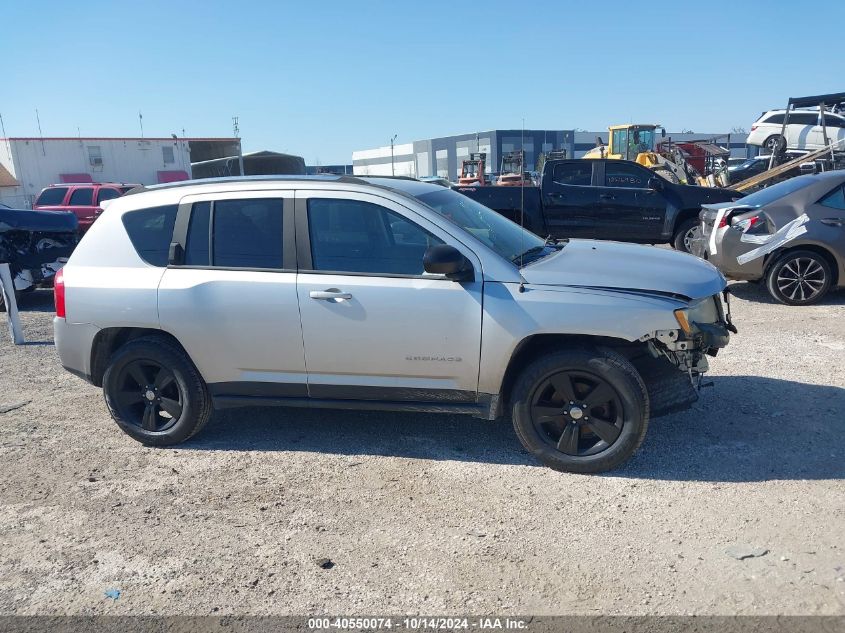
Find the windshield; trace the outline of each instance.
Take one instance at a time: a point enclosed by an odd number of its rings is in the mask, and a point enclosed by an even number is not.
[[[815,183],[816,181],[812,176],[808,175],[803,177],[799,176],[779,183],[758,191],[743,198],[738,202],[743,206],[756,206],[761,207]]]
[[[546,247],[543,239],[504,217],[495,211],[451,189],[421,194],[416,197],[446,219],[452,222],[474,236],[501,256],[510,261],[516,262],[522,254],[532,251],[530,257],[526,256],[523,263],[527,263],[553,250],[552,246]]]

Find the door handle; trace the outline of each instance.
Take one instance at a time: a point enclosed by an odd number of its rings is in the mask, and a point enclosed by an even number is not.
[[[324,291],[310,291],[309,295],[311,299],[333,301],[334,302],[353,299],[351,293],[343,292],[335,288],[331,288]]]
[[[841,227],[841,226],[845,225],[845,218],[828,218],[820,220],[823,224],[831,226],[837,226]]]
[[[614,196],[610,194],[600,194],[599,197],[599,199],[606,200],[610,200],[615,199],[615,196]]]

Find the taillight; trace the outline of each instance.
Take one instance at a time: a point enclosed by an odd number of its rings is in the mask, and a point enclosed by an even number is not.
[[[752,132],[756,130],[758,126],[755,124],[751,126],[751,130]]]
[[[717,224],[717,228],[724,228],[728,226],[728,219],[727,215],[723,215],[720,220],[718,226]]]
[[[66,317],[65,295],[65,288],[63,276],[63,269],[61,269],[55,274],[54,281],[54,299],[56,314],[57,317],[64,318]]]
[[[755,226],[762,222],[761,216],[753,216],[736,222],[733,226],[738,228],[744,233],[748,231]]]

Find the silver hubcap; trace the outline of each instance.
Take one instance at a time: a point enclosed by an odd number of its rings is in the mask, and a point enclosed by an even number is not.
[[[825,282],[825,272],[821,265],[812,258],[796,258],[786,263],[778,272],[777,281],[778,290],[786,297],[794,301],[808,301],[816,297],[820,292]]]
[[[154,391],[147,389],[145,393],[145,398],[149,401],[153,401],[156,399],[156,395]]]
[[[701,227],[697,225],[690,229],[685,233],[683,243],[686,251],[689,252],[691,249],[693,240],[695,240],[699,238],[701,234]]]
[[[583,410],[579,406],[574,406],[570,408],[569,413],[570,417],[574,420],[578,420],[582,418],[584,414]]]

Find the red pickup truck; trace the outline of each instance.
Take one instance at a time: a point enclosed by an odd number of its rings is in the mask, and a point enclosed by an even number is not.
[[[101,202],[119,197],[131,189],[141,185],[124,183],[67,183],[51,185],[41,191],[33,206],[34,210],[57,210],[73,212],[77,216],[79,234],[85,233],[102,211]]]

